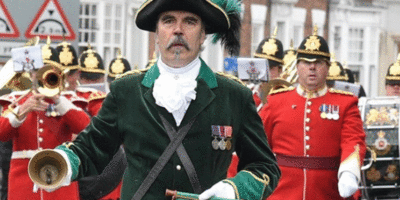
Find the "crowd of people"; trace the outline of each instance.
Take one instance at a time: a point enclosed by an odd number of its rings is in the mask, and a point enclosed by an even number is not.
[[[233,56],[238,56],[240,47],[239,32],[241,27],[240,14],[241,6],[238,0],[215,1],[201,0],[154,0],[145,2],[137,12],[136,25],[143,30],[155,33],[155,41],[159,55],[145,70],[132,70],[127,60],[120,55],[111,61],[107,72],[99,54],[88,45],[88,49],[78,56],[71,44],[65,41],[52,48],[49,41],[42,48],[44,64],[64,70],[66,86],[60,94],[50,97],[35,90],[14,91],[1,97],[0,140],[13,148],[0,157],[3,164],[10,160],[9,173],[6,165],[2,164],[2,199],[165,199],[165,189],[197,194],[201,200],[217,197],[231,199],[360,199],[361,168],[367,150],[366,135],[358,106],[359,98],[367,96],[362,86],[355,84],[352,72],[335,59],[325,39],[319,35],[316,26],[313,34],[304,38],[299,47],[284,51],[282,42],[277,39],[275,34],[261,41],[253,58],[267,59],[269,80],[249,87],[241,80],[231,75],[213,72],[210,67],[214,63],[206,63],[199,57],[207,34],[213,34],[214,42],[220,40],[226,51]],[[54,149],[67,163],[68,174],[56,190],[42,188],[31,180],[28,174],[28,162],[37,153],[44,149]],[[388,96],[400,96],[400,55],[398,61],[389,66],[385,84]],[[31,82],[35,83],[41,78],[34,69],[31,73]],[[56,114],[48,114],[50,106]],[[271,83],[281,83],[271,88]],[[4,190],[8,186],[8,196]]]

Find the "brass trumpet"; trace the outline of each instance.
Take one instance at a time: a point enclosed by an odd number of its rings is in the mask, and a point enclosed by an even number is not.
[[[36,78],[33,85],[32,86],[30,91],[25,94],[21,96],[15,101],[11,104],[10,104],[8,108],[11,112],[12,111],[16,108],[18,102],[34,91],[45,95],[45,96],[50,98],[55,96],[59,94],[64,90],[65,86],[65,74],[60,67],[51,64],[47,64],[41,68],[36,72],[35,76]],[[24,114],[26,113],[22,113],[18,115],[17,114],[13,112],[15,115],[20,116]]]

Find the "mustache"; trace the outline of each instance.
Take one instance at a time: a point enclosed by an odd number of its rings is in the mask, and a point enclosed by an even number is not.
[[[179,35],[176,36],[169,42],[167,46],[167,50],[168,50],[173,47],[173,46],[178,44],[179,45],[183,45],[188,51],[190,50],[189,45],[185,39],[183,39],[183,37]]]

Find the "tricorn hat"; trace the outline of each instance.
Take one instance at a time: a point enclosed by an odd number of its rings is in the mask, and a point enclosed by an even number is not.
[[[315,26],[313,35],[311,35],[305,38],[302,42],[297,50],[298,54],[297,55],[297,59],[299,60],[303,60],[311,62],[315,62],[316,60],[321,59],[325,60],[329,62],[330,60],[330,55],[329,48],[327,43],[323,37],[317,35],[318,30],[317,26]]]
[[[386,84],[399,84],[400,82],[400,54],[399,54],[396,62],[395,62],[388,67],[388,69],[387,74],[385,78]]]
[[[120,50],[119,49],[117,58],[115,58],[110,62],[108,76],[109,78],[114,79],[119,75],[121,75],[126,72],[131,70],[130,64],[129,64],[128,60],[122,57]]]
[[[101,74],[105,74],[106,72],[104,68],[103,61],[100,55],[95,51],[91,48],[90,44],[88,44],[88,49],[81,54],[79,58],[79,64],[82,72],[95,73]]]
[[[284,55],[282,42],[280,40],[276,39],[277,32],[277,28],[276,27],[273,36],[269,38],[264,39],[259,45],[255,52],[254,57],[259,58],[263,58],[268,59],[269,65],[271,67],[284,64],[283,63],[283,59]]]
[[[191,12],[199,16],[205,24],[205,30],[207,34],[215,34],[213,41],[215,44],[220,38],[222,43],[231,55],[239,55],[240,44],[239,40],[240,36],[240,28],[241,24],[240,19],[241,3],[237,0],[146,0],[139,9],[136,16],[136,24],[140,29],[155,32],[158,19],[160,14],[164,12],[178,10]]]
[[[41,47],[43,63],[46,64],[51,64],[56,66],[62,68],[62,66],[60,63],[59,56],[59,52],[54,48],[50,46],[51,42],[50,36],[47,37],[46,45],[44,45]]]
[[[326,79],[328,80],[337,81],[347,81],[348,79],[347,75],[346,77],[346,72],[343,67],[341,63],[335,60],[335,57],[333,53],[331,55],[331,64],[329,68],[329,73]]]
[[[62,67],[62,69],[68,69],[70,70],[79,69],[78,59],[77,54],[73,46],[69,43],[64,40],[64,41],[59,44],[58,44],[56,49],[59,53],[59,60]]]

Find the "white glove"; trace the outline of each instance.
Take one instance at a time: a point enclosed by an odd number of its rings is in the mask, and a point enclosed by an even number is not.
[[[350,197],[352,195],[358,190],[358,183],[357,178],[354,174],[350,173],[352,172],[344,171],[340,176],[338,184],[338,188],[340,196],[344,198]]]
[[[229,199],[235,199],[236,197],[234,188],[229,183],[225,183],[221,181],[219,182],[211,187],[211,188],[205,191],[199,196],[199,200],[206,200],[212,197],[217,197]]]
[[[60,187],[67,186],[71,184],[72,173],[72,169],[69,158],[68,158],[67,154],[63,151],[59,149],[55,149],[53,150],[60,154],[62,155],[62,156],[65,160],[67,164],[67,174],[63,181],[64,182],[61,182],[59,186],[55,188],[43,188],[35,183],[34,182],[33,191],[35,193],[37,192],[39,188],[43,189],[48,192],[52,192],[60,188]]]

